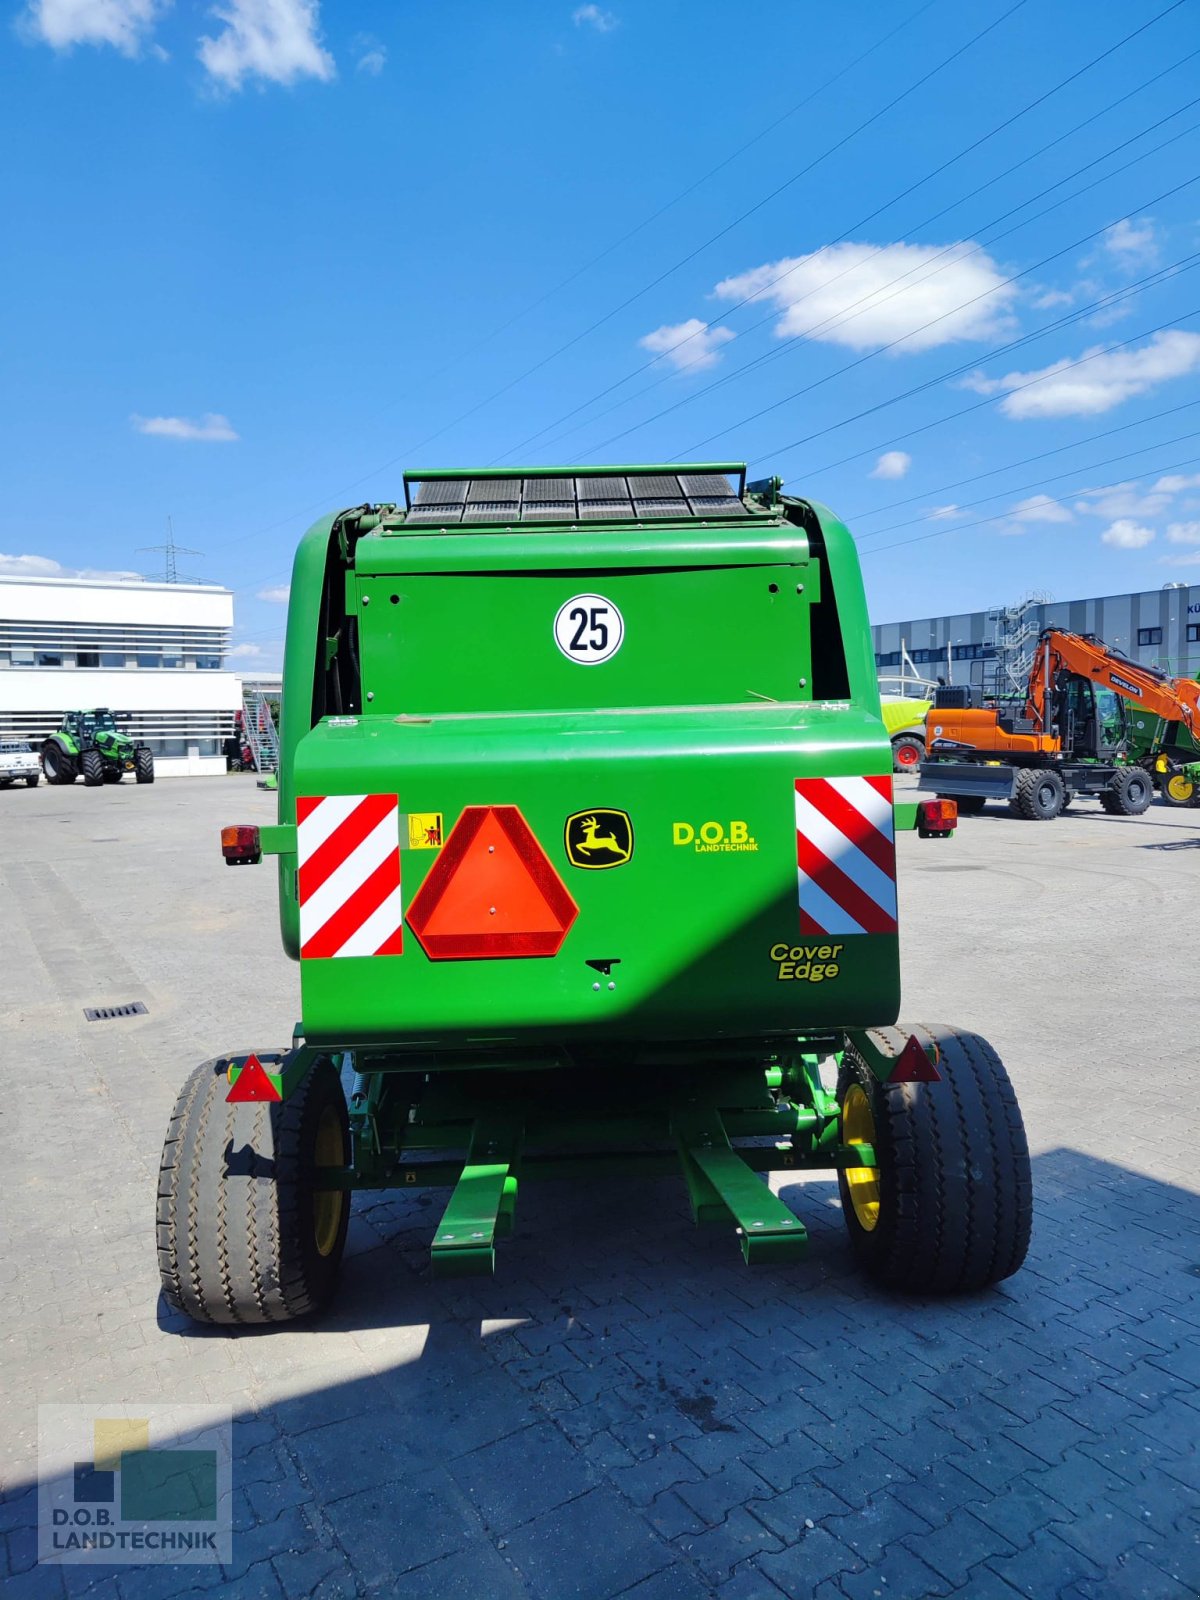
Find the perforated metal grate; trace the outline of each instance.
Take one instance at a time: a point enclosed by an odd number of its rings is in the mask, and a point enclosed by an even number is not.
[[[120,1018],[148,1014],[146,1005],[140,1001],[116,1006],[91,1008],[84,1008],[85,1019],[90,1022],[113,1020]]]
[[[672,472],[659,469],[622,469],[569,476],[473,477],[465,472],[460,478],[427,480],[406,474],[406,491],[416,490],[405,520],[409,526],[476,524],[656,521],[750,516],[752,511],[740,498],[745,470],[739,467],[716,471]]]

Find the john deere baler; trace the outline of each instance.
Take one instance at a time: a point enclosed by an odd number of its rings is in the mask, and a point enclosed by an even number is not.
[[[1003,1066],[983,1040],[945,1028],[895,1028],[899,999],[895,827],[943,838],[954,829],[952,802],[896,807],[857,557],[848,532],[830,512],[724,465],[406,473],[404,504],[359,507],[318,522],[297,551],[289,610],[277,827],[227,827],[222,848],[231,865],[277,855],[283,943],[300,965],[302,1013],[291,1048],[230,1054],[196,1068],[178,1102],[165,1149],[158,1238],[166,1297],[194,1317],[223,1322],[287,1320],[320,1306],[333,1290],[354,1189],[432,1184],[452,1191],[431,1248],[434,1272],[489,1272],[524,1179],[682,1172],[697,1220],[732,1223],[748,1261],[792,1259],[804,1249],[805,1227],[757,1174],[776,1169],[837,1168],[851,1245],[879,1282],[929,1291],[980,1286],[1019,1267],[1030,1231],[1030,1177],[1021,1119]],[[187,1249],[182,1195],[201,1193],[225,1220],[220,1240]]]

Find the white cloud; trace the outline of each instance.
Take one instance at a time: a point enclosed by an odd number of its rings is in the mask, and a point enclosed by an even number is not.
[[[171,0],[32,0],[18,26],[26,38],[47,44],[56,50],[66,50],[77,44],[111,46],[128,57],[136,57],[162,13],[169,7]]]
[[[223,87],[236,92],[251,78],[287,85],[309,76],[327,82],[337,74],[333,58],[319,43],[319,0],[226,0],[212,7],[213,14],[227,26],[216,38],[203,35],[197,55],[208,72]]]
[[[1155,264],[1159,257],[1159,244],[1152,218],[1141,219],[1136,223],[1126,218],[1108,228],[1101,239],[1101,250],[1124,271]]]
[[[1159,557],[1160,564],[1176,567],[1188,567],[1200,565],[1200,551],[1188,555]]]
[[[1177,522],[1169,524],[1166,530],[1166,537],[1169,542],[1180,544],[1200,544],[1200,521],[1190,521],[1188,522]]]
[[[1145,489],[1131,481],[1096,490],[1086,491],[1075,503],[1075,510],[1109,519],[1156,517],[1170,508],[1175,497],[1184,490],[1200,485],[1200,474],[1189,476],[1174,474],[1161,477]]]
[[[235,442],[240,437],[223,414],[206,413],[199,421],[181,417],[142,417],[136,414],[131,417],[132,424],[139,433],[152,436],[188,441],[215,442]]]
[[[252,643],[242,643],[233,646],[225,651],[225,657],[232,659],[247,659],[259,657],[264,653],[260,645]]]
[[[1052,309],[1063,306],[1071,306],[1075,300],[1075,295],[1072,291],[1056,290],[1046,290],[1037,294],[1032,303],[1035,309]]]
[[[1024,499],[1012,508],[1008,515],[1018,522],[1033,523],[1062,524],[1074,520],[1071,511],[1060,502],[1045,494],[1037,494]]]
[[[951,503],[936,508],[928,513],[928,520],[941,521],[952,520],[964,514],[961,507],[956,503]]]
[[[371,34],[358,34],[351,40],[351,49],[356,55],[356,70],[373,77],[380,76],[387,62],[387,50],[385,45]]]
[[[677,370],[699,370],[713,366],[719,360],[719,347],[736,337],[729,328],[708,324],[695,317],[676,325],[664,325],[639,339],[638,346],[661,356]]]
[[[14,577],[47,578],[79,578],[95,580],[141,580],[141,574],[128,571],[69,567],[51,558],[31,554],[11,555],[0,553],[0,575]]]
[[[580,6],[574,11],[572,19],[576,27],[589,26],[599,33],[608,33],[619,27],[619,19],[612,13],[604,10],[596,4],[589,3]]]
[[[1016,294],[989,256],[966,243],[954,244],[947,255],[941,248],[897,243],[881,247],[846,242],[802,257],[784,258],[722,281],[713,292],[720,298],[765,300],[775,304],[782,314],[775,330],[779,337],[801,336],[863,350],[902,340],[905,353],[938,347],[955,341],[991,339],[1012,327],[1008,306]],[[937,267],[923,278],[920,269],[937,259]]]
[[[1200,334],[1174,330],[1158,334],[1143,348],[1106,351],[1099,345],[1085,352],[1080,365],[1065,359],[1039,370],[1011,373],[993,380],[977,374],[964,381],[966,386],[984,395],[1010,392],[999,408],[1013,419],[1101,414],[1112,409],[1125,400],[1149,392],[1165,382],[1200,369]]]
[[[1101,535],[1101,542],[1112,547],[1123,549],[1141,549],[1153,541],[1156,535],[1153,529],[1137,523],[1130,519],[1121,519],[1113,522]]]
[[[911,465],[912,458],[908,453],[901,451],[889,451],[881,454],[869,476],[873,478],[889,480],[901,479],[906,475]]]
[[[257,592],[257,599],[264,601],[280,604],[287,604],[290,596],[290,585],[280,585],[266,588]]]

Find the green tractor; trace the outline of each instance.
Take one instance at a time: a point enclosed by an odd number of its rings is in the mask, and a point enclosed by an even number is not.
[[[104,783],[118,783],[128,771],[134,773],[137,783],[152,783],[155,777],[153,755],[148,745],[139,744],[119,729],[111,711],[106,708],[66,712],[58,729],[42,746],[42,767],[50,784],[71,784],[81,774],[86,786],[99,786]]]
[[[918,1293],[976,1290],[1018,1270],[1029,1240],[1033,1197],[1027,1144],[1012,1085],[997,1055],[980,1036],[938,1024],[901,1027],[896,829],[947,839],[957,808],[945,798],[897,804],[854,539],[836,515],[732,464],[426,472],[406,474],[404,505],[361,506],[318,521],[297,551],[287,625],[277,823],[223,828],[221,851],[231,866],[277,856],[283,946],[299,964],[302,1018],[287,1046],[221,1054],[195,1068],[182,1089],[165,1139],[158,1192],[158,1254],[165,1301],[202,1323],[282,1323],[321,1308],[334,1291],[354,1192],[427,1187],[450,1193],[430,1243],[433,1274],[489,1274],[527,1183],[679,1176],[697,1222],[727,1226],[748,1263],[787,1264],[804,1254],[806,1225],[760,1175],[836,1172],[851,1252],[874,1283]]]

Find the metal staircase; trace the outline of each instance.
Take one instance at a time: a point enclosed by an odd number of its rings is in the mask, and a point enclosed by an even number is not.
[[[279,759],[279,737],[267,698],[261,691],[243,686],[243,725],[245,741],[250,747],[257,770],[261,773],[277,772]]]

